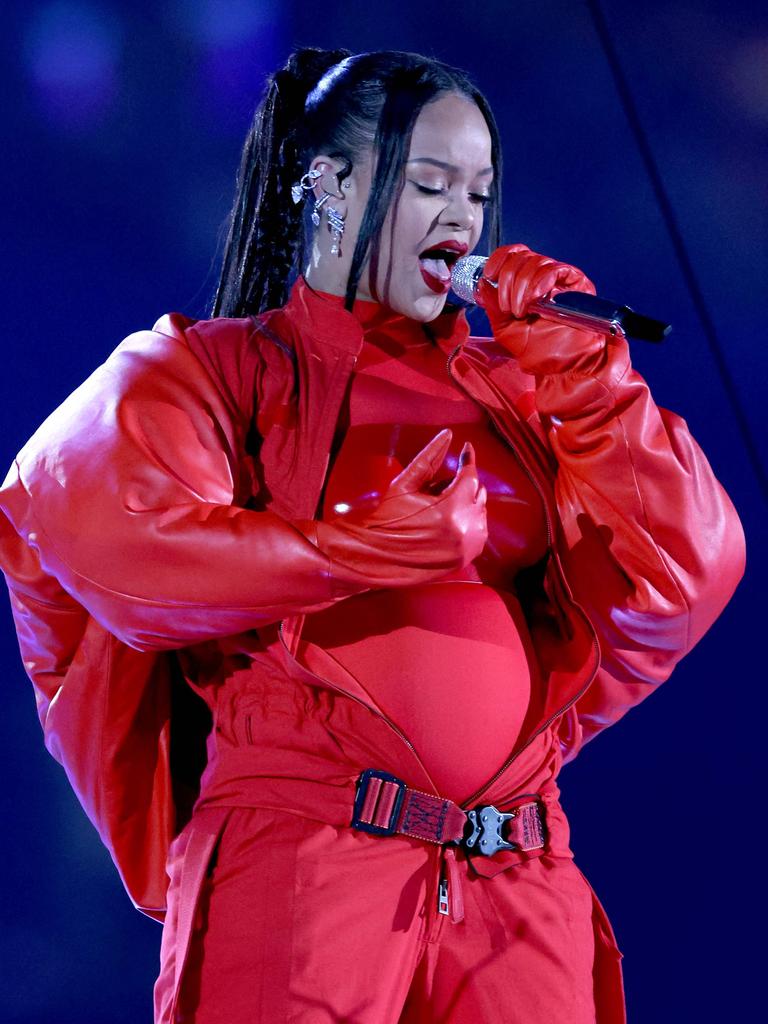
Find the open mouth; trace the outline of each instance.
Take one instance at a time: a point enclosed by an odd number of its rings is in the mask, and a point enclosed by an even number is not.
[[[451,269],[463,253],[467,251],[467,246],[458,246],[447,248],[439,246],[424,250],[419,256],[421,272],[426,284],[435,292],[442,293],[449,291],[451,280]]]

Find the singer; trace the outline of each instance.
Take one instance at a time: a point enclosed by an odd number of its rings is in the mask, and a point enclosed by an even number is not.
[[[644,381],[632,370],[626,339],[527,315],[531,303],[563,290],[595,291],[581,271],[500,239],[501,151],[489,103],[462,72],[416,54],[300,49],[271,78],[244,146],[231,224],[211,319],[196,321],[174,312],[131,336],[47,420],[19,455],[1,491],[2,553],[22,655],[35,687],[48,748],[61,763],[106,844],[137,907],[164,923],[155,1023],[377,1024],[615,1024],[625,1019],[619,953],[605,912],[574,862],[557,786],[559,769],[589,740],[654,691],[720,614],[743,572],[743,536],[736,514],[681,418],[656,406]],[[454,262],[475,249],[492,252],[478,289],[494,338],[470,339],[465,313],[446,304]]]

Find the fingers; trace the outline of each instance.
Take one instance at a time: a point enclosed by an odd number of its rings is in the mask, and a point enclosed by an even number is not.
[[[511,254],[518,254],[531,252],[523,243],[517,243],[512,245],[500,247],[493,252],[485,265],[482,276],[497,283],[500,273],[505,262]]]
[[[525,288],[525,293],[520,298],[521,305],[526,308],[538,298],[550,297],[562,291],[576,290],[594,292],[594,288],[583,273],[575,267],[561,263],[553,263],[548,266],[543,266],[535,270]]]
[[[519,244],[498,249],[489,259],[484,272],[486,278],[499,282],[496,297],[499,310],[517,319],[525,318],[530,305],[537,300],[565,290],[578,290],[595,294],[594,285],[579,269],[531,251],[525,246]]]
[[[502,308],[516,318],[523,318],[532,302],[548,293],[556,281],[558,264],[548,258],[529,253],[525,256],[519,256],[505,265],[500,282]]]
[[[474,506],[484,515],[488,492],[479,482],[474,448],[468,441],[460,452],[457,471],[450,483],[435,496],[424,495],[423,499],[427,505],[437,506],[447,500],[452,506]],[[437,434],[391,483],[389,490],[389,500],[398,501],[398,495],[409,494],[414,497],[438,471],[448,450],[452,437],[452,431],[445,429]]]
[[[452,438],[452,431],[446,428],[433,437],[428,443],[400,473],[392,482],[389,490],[408,491],[417,490],[434,477],[441,465],[448,451]]]
[[[485,488],[481,487],[478,476],[474,448],[468,441],[462,449],[458,462],[458,468],[454,478],[442,493],[443,497],[455,496],[468,502],[485,502],[487,495]]]

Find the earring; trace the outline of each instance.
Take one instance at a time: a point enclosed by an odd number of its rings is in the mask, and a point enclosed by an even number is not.
[[[345,216],[340,215],[339,211],[332,207],[327,207],[327,214],[329,225],[329,229],[332,234],[332,244],[330,252],[333,255],[341,256],[340,244],[345,228]]]
[[[307,192],[311,191],[314,187],[314,185],[318,178],[322,177],[323,172],[316,170],[310,170],[303,175],[298,183],[294,183],[291,187],[291,194],[294,204],[301,202]]]
[[[330,198],[330,193],[325,192],[322,197],[316,200],[313,209],[311,216],[312,223],[317,227],[320,225],[320,210],[324,203]]]

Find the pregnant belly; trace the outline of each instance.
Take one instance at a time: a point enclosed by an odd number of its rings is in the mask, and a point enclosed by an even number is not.
[[[421,586],[369,592],[307,617],[302,639],[318,648],[345,672],[353,675],[369,694],[374,704],[402,730],[418,753],[441,794],[461,803],[492,777],[514,748],[530,700],[532,659],[525,621],[515,596],[479,583],[441,582]]]

